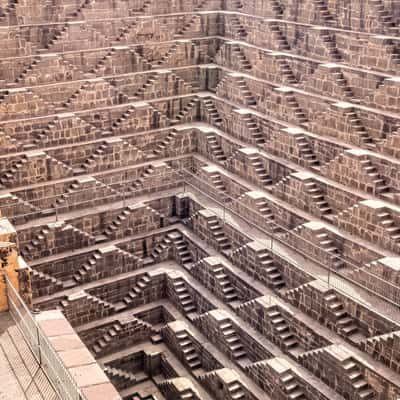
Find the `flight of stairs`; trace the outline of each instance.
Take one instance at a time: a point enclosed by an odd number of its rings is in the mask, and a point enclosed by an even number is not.
[[[342,362],[342,367],[346,374],[348,379],[351,383],[356,394],[356,398],[362,400],[371,400],[376,398],[375,393],[371,386],[368,383],[365,378],[360,369],[354,361],[349,359]]]
[[[343,304],[333,292],[329,294],[325,295],[324,299],[326,303],[328,309],[334,317],[335,326],[340,334],[347,338],[351,338],[351,336],[357,334],[359,331],[354,319],[345,311]]]
[[[237,59],[239,64],[240,70],[248,71],[252,69],[252,65],[251,64],[245,55],[244,51],[243,50],[240,46],[240,45],[235,43],[231,45],[231,48],[233,56]]]
[[[159,155],[164,154],[167,149],[171,144],[175,138],[177,134],[177,133],[174,129],[167,134],[167,136],[159,143],[158,143],[153,151],[153,153],[157,156],[161,156]]]
[[[135,385],[137,382],[135,375],[129,372],[122,369],[109,366],[105,366],[103,370],[109,378],[113,384],[118,390],[122,390]]]
[[[59,280],[48,274],[42,272],[32,268],[32,289],[35,297],[46,295],[60,291],[63,289],[63,282]]]
[[[390,191],[390,187],[386,184],[385,180],[379,173],[376,167],[372,164],[371,160],[367,159],[365,159],[360,161],[362,168],[363,172],[367,175],[369,180],[374,184],[375,188],[375,192],[378,194],[386,193],[386,192]]]
[[[212,124],[213,125],[218,127],[221,126],[223,121],[219,114],[217,109],[212,99],[205,99],[203,102],[204,106]]]
[[[255,172],[257,179],[258,182],[262,188],[263,189],[267,188],[268,187],[272,184],[272,180],[268,174],[261,160],[259,155],[255,154],[251,154],[253,155],[248,156],[248,161],[252,168]]]
[[[222,292],[225,304],[229,304],[238,300],[239,298],[237,292],[235,288],[232,284],[229,277],[225,272],[224,266],[214,266],[211,272],[214,278],[215,278],[215,282],[219,287]]]
[[[324,30],[319,31],[321,40],[323,45],[324,45],[328,54],[332,61],[337,62],[341,61],[342,57],[336,46],[336,39],[334,35],[335,34],[330,32],[332,31],[322,29]]]
[[[264,270],[266,275],[267,285],[271,287],[275,290],[278,290],[284,288],[286,284],[281,273],[280,273],[279,269],[276,265],[275,262],[267,251],[257,254],[257,258],[261,268],[261,270]]]
[[[275,57],[276,63],[283,78],[284,78],[284,82],[288,83],[290,85],[296,85],[298,82],[289,64],[286,60],[286,56],[282,55],[282,56]]]
[[[312,0],[312,4],[313,3],[315,8],[322,17],[323,20],[325,24],[330,25],[334,23],[334,19],[328,8],[327,3],[326,5],[326,0]]]
[[[318,242],[318,247],[322,249],[326,253],[329,255],[330,265],[334,270],[338,270],[344,266],[344,262],[341,258],[341,253],[337,247],[332,239],[330,239],[328,233],[322,231],[316,234],[316,238]]]
[[[234,16],[230,18],[229,22],[230,26],[232,29],[235,36],[237,36],[238,39],[242,40],[246,38],[248,33],[247,32],[245,28],[242,24],[237,16]],[[235,39],[237,38],[235,37],[234,37]]]
[[[263,222],[267,224],[268,230],[274,233],[279,233],[283,230],[276,224],[275,217],[268,204],[267,200],[264,198],[260,198],[255,201],[256,209],[257,212],[262,216],[263,220]]]
[[[370,136],[354,109],[350,109],[345,112],[345,117],[347,122],[350,126],[350,127],[360,139],[360,144],[369,147],[373,146],[374,144],[373,138]]]
[[[184,311],[186,315],[188,315],[196,312],[197,308],[194,302],[192,297],[187,288],[187,284],[183,278],[180,277],[173,280],[173,284],[174,290],[177,295],[179,303],[181,307]]]
[[[176,232],[168,235],[169,238],[172,242],[176,250],[178,258],[181,264],[186,268],[190,269],[190,268],[194,261],[189,249],[187,243],[181,233]]]
[[[381,225],[385,230],[392,240],[398,243],[400,243],[400,228],[393,218],[390,214],[389,212],[385,212],[383,211],[378,214],[379,225]]]
[[[235,361],[246,359],[247,357],[247,353],[243,345],[239,336],[236,332],[232,325],[229,321],[225,321],[220,323],[219,328],[224,340],[228,347],[232,357]]]
[[[76,283],[81,284],[90,280],[90,275],[96,265],[98,260],[102,258],[101,253],[97,251],[95,251],[83,265],[73,274],[73,278]]]
[[[141,277],[140,277],[136,283],[131,289],[127,295],[123,298],[123,303],[127,306],[128,306],[136,300],[143,292],[151,281],[151,280],[147,274]]]
[[[197,107],[199,103],[199,99],[192,99],[187,105],[183,107],[183,108],[176,116],[172,121],[178,123],[182,123],[186,122],[186,118],[193,110],[197,110]],[[197,117],[193,117],[194,120]]]
[[[218,247],[221,251],[229,250],[231,247],[229,240],[226,236],[222,227],[221,226],[219,221],[217,217],[216,216],[211,218],[208,221],[208,227],[211,234]]]
[[[295,350],[299,347],[299,343],[296,337],[293,333],[289,325],[278,308],[279,307],[274,307],[267,312],[267,315],[272,324],[273,330],[275,334],[279,339],[284,349],[289,352]]]
[[[311,198],[313,203],[317,205],[321,217],[327,217],[331,215],[332,215],[332,210],[325,198],[325,197],[321,189],[317,184],[315,181],[310,180],[310,181],[305,183],[305,188],[306,192]]]
[[[181,331],[176,334],[176,337],[186,363],[192,371],[198,369],[202,367],[201,361],[194,345],[189,336],[185,331]]]
[[[239,88],[241,94],[241,98],[244,102],[246,106],[251,107],[249,106],[254,106],[258,103],[257,102],[255,98],[252,94],[246,82],[245,78],[237,76],[234,77],[234,78],[236,86]]]
[[[282,386],[288,399],[293,400],[307,400],[304,393],[302,388],[299,384],[295,376],[289,370],[279,377],[279,379],[282,384]]]
[[[279,25],[279,22],[275,21],[267,21],[274,43],[276,44],[277,50],[282,50],[287,51],[291,50],[288,42],[284,34],[283,34]]]
[[[258,146],[265,144],[265,141],[263,133],[259,125],[256,120],[253,116],[252,114],[247,114],[243,117],[243,121],[246,126],[252,140],[252,142],[256,145],[260,145]]]
[[[297,135],[296,138],[297,145],[299,149],[300,156],[306,163],[309,168],[318,170],[320,165],[319,161],[314,153],[310,144],[307,139],[304,135]]]
[[[206,138],[208,146],[208,148],[213,156],[217,161],[222,162],[226,161],[226,157],[222,148],[217,139],[215,135],[212,134],[208,134]]]

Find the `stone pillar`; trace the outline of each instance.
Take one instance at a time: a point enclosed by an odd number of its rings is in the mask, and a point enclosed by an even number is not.
[[[16,290],[18,291],[29,308],[32,304],[31,271],[23,259],[23,258],[18,255],[18,248],[16,231],[10,222],[5,218],[0,218],[0,312],[8,310],[7,290],[5,277],[6,273],[10,281]]]

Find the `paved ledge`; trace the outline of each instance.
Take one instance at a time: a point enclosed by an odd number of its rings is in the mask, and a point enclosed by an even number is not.
[[[55,350],[72,376],[81,392],[85,395],[87,400],[98,400],[102,399],[113,400],[121,400],[120,396],[103,371],[64,316],[59,310],[41,312],[36,318],[45,335],[48,337]]]

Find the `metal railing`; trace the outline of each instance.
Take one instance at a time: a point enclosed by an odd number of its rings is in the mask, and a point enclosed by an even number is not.
[[[49,381],[62,400],[85,400],[86,398],[79,389],[75,381],[54,349],[52,345],[31,312],[17,292],[9,278],[6,275],[8,306],[9,304],[9,311],[23,337],[33,354],[39,366],[46,375]]]
[[[126,185],[136,182],[138,178],[122,180],[116,184],[102,184],[116,191],[121,205],[125,206],[127,202],[140,196],[162,190],[183,187],[183,190],[190,188],[206,196],[218,205],[224,215],[227,210],[249,224],[268,235],[271,241],[271,251],[275,253],[274,243],[280,243],[327,271],[327,278],[318,276],[316,278],[341,291],[349,297],[354,298],[346,282],[359,287],[395,306],[400,308],[400,287],[394,284],[375,273],[367,270],[363,264],[356,264],[352,261],[339,255],[335,256],[335,260],[343,261],[346,272],[335,269],[329,259],[331,255],[322,247],[306,239],[293,230],[274,221],[269,222],[270,227],[278,228],[283,234],[277,235],[273,231],[262,226],[263,216],[256,210],[247,206],[239,199],[217,189],[208,182],[198,176],[196,168],[192,165],[192,169],[181,167],[173,168],[166,173],[152,175],[152,178],[163,178],[162,182],[155,185],[146,182],[141,188],[126,190]],[[79,208],[92,205],[93,200],[69,203],[68,198],[64,205],[59,207],[55,206],[54,220],[58,219],[60,213],[67,213]],[[101,200],[104,206],[109,198],[111,203],[116,201],[115,194],[96,199],[95,201]],[[287,238],[295,238],[300,246],[295,246],[289,242]],[[284,254],[276,254],[289,262],[293,263],[293,260],[288,260]],[[350,274],[359,272],[361,277],[355,277]],[[304,250],[305,248],[312,249],[314,255]],[[88,189],[79,189],[75,193],[84,192]],[[307,272],[303,265],[298,267]],[[53,200],[59,196],[49,196]],[[246,215],[238,210],[244,210]],[[30,215],[24,213],[21,217]],[[331,277],[341,278],[332,280]]]
[[[264,218],[258,211],[251,208],[240,202],[235,198],[224,192],[219,191],[209,183],[199,178],[196,172],[184,169],[180,169],[180,173],[185,183],[185,187],[189,187],[193,190],[207,197],[217,204],[222,212],[224,221],[226,212],[227,211],[238,217],[247,224],[266,234],[270,239],[270,248],[271,252],[277,255],[292,265],[296,265],[293,259],[288,258],[274,243],[278,243],[302,256],[305,260],[309,260],[326,271],[326,276],[322,276],[314,273],[311,269],[307,268],[307,262],[301,265],[297,265],[298,268],[307,272],[315,279],[323,282],[334,289],[342,293],[347,297],[353,299],[369,308],[370,304],[362,300],[361,297],[355,297],[353,293],[355,285],[360,287],[372,295],[377,297],[386,303],[386,307],[390,305],[395,306],[399,311],[400,307],[400,287],[384,279],[378,275],[365,270],[361,265],[357,265],[346,259],[340,256],[335,258],[344,262],[347,267],[355,271],[361,271],[369,278],[371,282],[375,282],[374,287],[366,285],[341,271],[333,268],[331,264],[316,258],[298,246],[293,246],[286,239],[288,234],[293,236],[306,247],[312,247],[321,252],[325,252],[329,256],[325,249],[295,233],[286,227],[275,222],[271,222],[271,226],[278,228],[285,236],[279,235],[271,231],[266,230],[260,223]],[[400,322],[400,316],[397,318],[389,313],[393,310],[388,310],[389,315],[387,318],[397,324]],[[235,208],[235,204],[240,203],[240,209],[246,209],[246,215],[239,213],[237,208]],[[258,223],[251,220],[250,215],[256,215],[258,218]],[[350,291],[349,284],[354,287]]]

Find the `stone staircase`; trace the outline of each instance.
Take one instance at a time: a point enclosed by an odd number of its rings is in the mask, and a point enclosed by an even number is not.
[[[267,23],[272,36],[273,41],[276,45],[277,49],[278,50],[290,51],[290,47],[288,42],[284,34],[283,34],[279,25],[279,22],[270,20]]]
[[[299,104],[294,94],[290,92],[285,96],[287,106],[292,112],[298,124],[301,125],[307,124],[309,122],[304,112],[299,105]]]
[[[0,184],[4,186],[10,186],[13,182],[15,178],[15,175],[21,170],[28,164],[28,160],[26,156],[23,156],[13,163],[10,169],[3,173],[0,179]]]
[[[235,76],[234,79],[235,80],[235,84],[238,88],[241,94],[241,98],[244,102],[246,106],[251,107],[249,106],[254,106],[258,103],[257,102],[255,98],[252,94],[246,82],[245,78],[244,78],[240,76]]]
[[[268,174],[260,157],[258,154],[250,154],[247,159],[251,167],[254,171],[257,179],[257,183],[264,189],[268,188],[272,183],[272,180]]]
[[[93,273],[97,263],[102,257],[101,253],[99,251],[95,251],[89,258],[73,275],[73,279],[76,283],[81,284],[90,281],[92,273]]]
[[[355,393],[358,397],[358,399],[363,400],[371,399],[371,400],[375,398],[375,393],[371,386],[368,383],[365,377],[356,363],[350,359],[342,362],[342,367],[346,374],[348,379],[352,384]]]
[[[203,102],[204,106],[212,124],[213,125],[219,127],[221,126],[223,121],[219,114],[217,109],[212,99],[205,99]]]
[[[333,240],[329,237],[328,233],[322,230],[317,233],[315,237],[318,243],[317,245],[325,252],[329,255],[331,263],[331,267],[336,270],[338,270],[344,266],[343,260],[341,259],[342,255],[340,251],[336,246]]]
[[[378,213],[377,218],[378,216],[378,222],[384,229],[392,240],[398,243],[400,243],[400,228],[393,218],[391,214],[388,212],[383,211],[383,212]]]
[[[225,251],[230,249],[231,247],[229,240],[226,236],[223,229],[220,224],[219,219],[215,216],[210,218],[209,218],[207,222],[209,230],[213,239],[216,243],[218,247],[221,251]]]
[[[222,179],[222,177],[220,173],[216,171],[208,175],[209,178],[213,187],[221,194],[228,194],[228,192]]]
[[[38,65],[41,61],[43,59],[39,56],[35,56],[33,59],[32,63],[24,69],[20,75],[15,79],[15,83],[20,83],[24,81],[28,74],[30,74]]]
[[[180,262],[185,268],[190,269],[194,261],[192,256],[188,247],[188,245],[183,236],[183,235],[178,232],[175,232],[168,235],[169,238],[172,242],[176,250],[178,258]]]
[[[196,313],[197,309],[192,297],[187,288],[186,281],[181,277],[180,277],[173,280],[173,287],[176,294],[178,298],[179,303],[181,307],[184,311],[187,316],[191,314]]]
[[[144,183],[148,180],[155,171],[154,167],[150,164],[149,166],[145,168],[145,170],[141,173],[139,178],[135,180],[133,184],[129,187],[129,190],[134,192],[139,190],[144,187]]]
[[[267,251],[263,251],[265,252],[258,253],[257,256],[260,267],[262,271],[265,271],[266,280],[267,285],[275,290],[280,290],[286,286],[284,279],[280,271],[275,262]]]
[[[110,379],[113,384],[118,390],[122,390],[137,384],[137,381],[135,375],[123,369],[109,366],[105,366],[103,370]]]
[[[276,18],[283,18],[284,8],[281,1],[282,0],[270,0],[270,6],[275,15]]]
[[[106,55],[101,58],[90,72],[96,75],[99,73],[101,68],[105,66],[106,62],[111,59],[114,55],[116,51],[116,49],[115,48],[111,48],[106,54]]]
[[[156,84],[160,83],[160,75],[157,73],[150,73],[146,81],[134,94],[132,100],[137,100],[144,99],[145,94],[150,91],[150,89],[154,88]]]
[[[351,88],[348,82],[340,68],[341,67],[338,67],[333,70],[332,69],[332,74],[331,74],[334,80],[337,85],[341,90],[343,93],[344,97],[350,101],[355,102],[360,102],[356,99],[352,89]]]
[[[159,156],[165,153],[167,149],[171,144],[174,140],[177,135],[177,131],[175,130],[171,130],[167,135],[160,143],[158,143],[153,151],[153,153],[157,156]]]
[[[334,319],[333,320],[336,328],[338,332],[346,338],[349,339],[353,336],[359,333],[359,329],[357,325],[355,320],[345,311],[343,303],[339,300],[336,294],[332,292],[324,296],[324,299],[327,307]]]
[[[169,237],[169,235],[165,235],[160,243],[157,244],[153,249],[150,255],[153,260],[155,261],[160,260],[160,258],[166,255],[166,253],[170,248],[172,244],[172,241]]]
[[[375,192],[378,194],[386,193],[390,191],[390,187],[386,184],[385,179],[385,178],[380,175],[376,167],[375,167],[370,159],[367,158],[360,161],[361,167],[362,167],[362,171],[366,174],[366,176],[373,184],[375,188]]]
[[[252,65],[247,58],[243,50],[240,46],[240,45],[236,43],[231,45],[231,50],[233,55],[238,61],[239,66],[240,70],[248,71],[252,69]]]
[[[239,300],[238,294],[234,286],[233,286],[229,277],[225,272],[225,268],[220,265],[216,265],[218,266],[214,266],[210,272],[214,278],[214,282],[220,289],[223,296],[223,300],[228,305],[235,302]]]
[[[188,122],[187,117],[194,111],[196,112],[196,116],[193,116],[193,120],[197,120],[197,112],[199,101],[196,97],[195,99],[190,100],[190,102],[185,106],[183,108],[176,116],[172,121],[175,123],[181,123]]]
[[[179,346],[182,352],[185,362],[185,364],[189,366],[189,369],[193,371],[202,367],[202,364],[198,353],[192,341],[189,336],[185,331],[180,331],[182,332],[177,332],[176,337]]]
[[[316,10],[322,18],[324,23],[328,25],[332,25],[335,22],[333,17],[328,8],[326,0],[312,0],[312,2]]]
[[[123,329],[123,328],[122,324],[118,321],[116,321],[112,326],[111,328],[107,329],[107,332],[99,339],[96,342],[92,349],[95,354],[97,354],[101,352],[110,343],[115,339],[113,338],[117,338],[119,334]]]
[[[213,157],[219,162],[223,162],[227,159],[222,148],[214,134],[208,134],[206,138],[208,146],[208,148]]]
[[[292,352],[298,350],[300,347],[299,343],[295,335],[292,331],[289,324],[285,319],[280,311],[278,307],[273,307],[272,309],[268,310],[267,315],[271,323],[274,333],[282,345],[285,351]]]
[[[234,360],[244,364],[244,361],[248,361],[247,353],[238,334],[236,332],[231,322],[227,321],[221,322],[219,326],[219,330],[221,334],[223,339],[227,345],[230,352],[231,356]]]
[[[229,24],[235,36],[237,36],[238,39],[243,40],[247,37],[248,34],[245,28],[242,24],[237,16],[234,16],[229,19]],[[237,38],[235,37],[234,37],[235,39]]]
[[[178,43],[174,43],[162,57],[157,61],[155,65],[153,65],[153,68],[157,68],[166,65],[176,52],[178,49],[179,45]]]
[[[306,164],[310,169],[319,170],[320,166],[320,162],[319,161],[314,153],[312,148],[306,137],[303,135],[297,135],[296,138],[296,142],[299,150],[300,156],[305,162]]]
[[[69,15],[67,16],[67,20],[71,19],[75,19],[79,17],[80,17],[83,19],[84,19],[83,12],[88,6],[92,5],[93,1],[94,0],[83,0],[83,1],[78,8]]]
[[[299,83],[292,70],[292,69],[286,59],[286,55],[280,55],[275,57],[275,60],[279,70],[283,78],[284,82],[285,82],[290,85],[295,85]]]
[[[291,371],[288,371],[279,377],[279,380],[281,384],[288,399],[293,400],[307,400],[307,397],[306,397],[302,388],[298,382],[298,380]]]
[[[326,200],[321,188],[319,186],[314,180],[310,180],[304,184],[306,192],[311,199],[313,203],[318,207],[319,213],[322,218],[326,218],[331,219],[330,217],[333,212],[331,208]]]
[[[255,208],[258,213],[262,216],[263,220],[263,222],[267,224],[268,230],[272,232],[277,234],[282,232],[282,230],[277,224],[275,220],[275,217],[268,204],[267,200],[265,198],[261,198],[256,200],[255,201]]]
[[[328,30],[323,29],[319,31],[320,35],[319,35],[322,43],[332,61],[337,62],[341,61],[342,57],[336,46],[336,39],[334,35],[335,34]]]
[[[256,145],[261,146],[265,144],[265,140],[264,137],[263,132],[253,115],[249,113],[249,114],[244,115],[242,119],[250,135],[250,137],[252,141]]]
[[[186,35],[190,30],[196,23],[201,23],[201,17],[198,15],[194,15],[189,21],[189,22],[185,24],[183,28],[178,31],[175,35],[176,38],[184,38]]]
[[[46,51],[47,50],[51,50],[57,43],[59,41],[63,39],[65,39],[69,29],[68,24],[64,24],[53,36],[47,43],[45,46]]]
[[[108,237],[112,237],[114,236],[116,232],[120,230],[122,224],[125,222],[135,209],[135,207],[133,206],[126,206],[117,216],[107,227],[104,231],[104,235]]]
[[[129,21],[128,25],[125,27],[121,28],[117,36],[111,43],[113,45],[120,45],[128,41],[127,39],[132,30],[137,27],[137,22],[135,21]]]
[[[32,268],[32,289],[35,297],[43,296],[58,292],[63,289],[63,282],[59,280],[48,274],[42,272]]]
[[[362,145],[369,147],[373,146],[374,144],[373,138],[369,134],[358,116],[354,108],[345,111],[345,118],[349,125],[351,130],[359,137],[360,143]]]
[[[130,106],[122,115],[113,122],[111,127],[111,131],[118,131],[118,130],[124,122],[133,118],[135,118],[134,117],[136,110],[135,106]]]
[[[128,306],[133,302],[143,293],[144,289],[146,289],[151,280],[147,273],[144,276],[140,277],[136,283],[130,290],[127,295],[123,298],[123,303],[127,306]]]
[[[370,0],[371,1],[369,3],[373,6],[375,14],[383,26],[385,31],[389,34],[393,36],[397,36],[399,33],[399,29],[392,17],[392,16],[389,11],[385,10],[385,6],[382,0]]]

